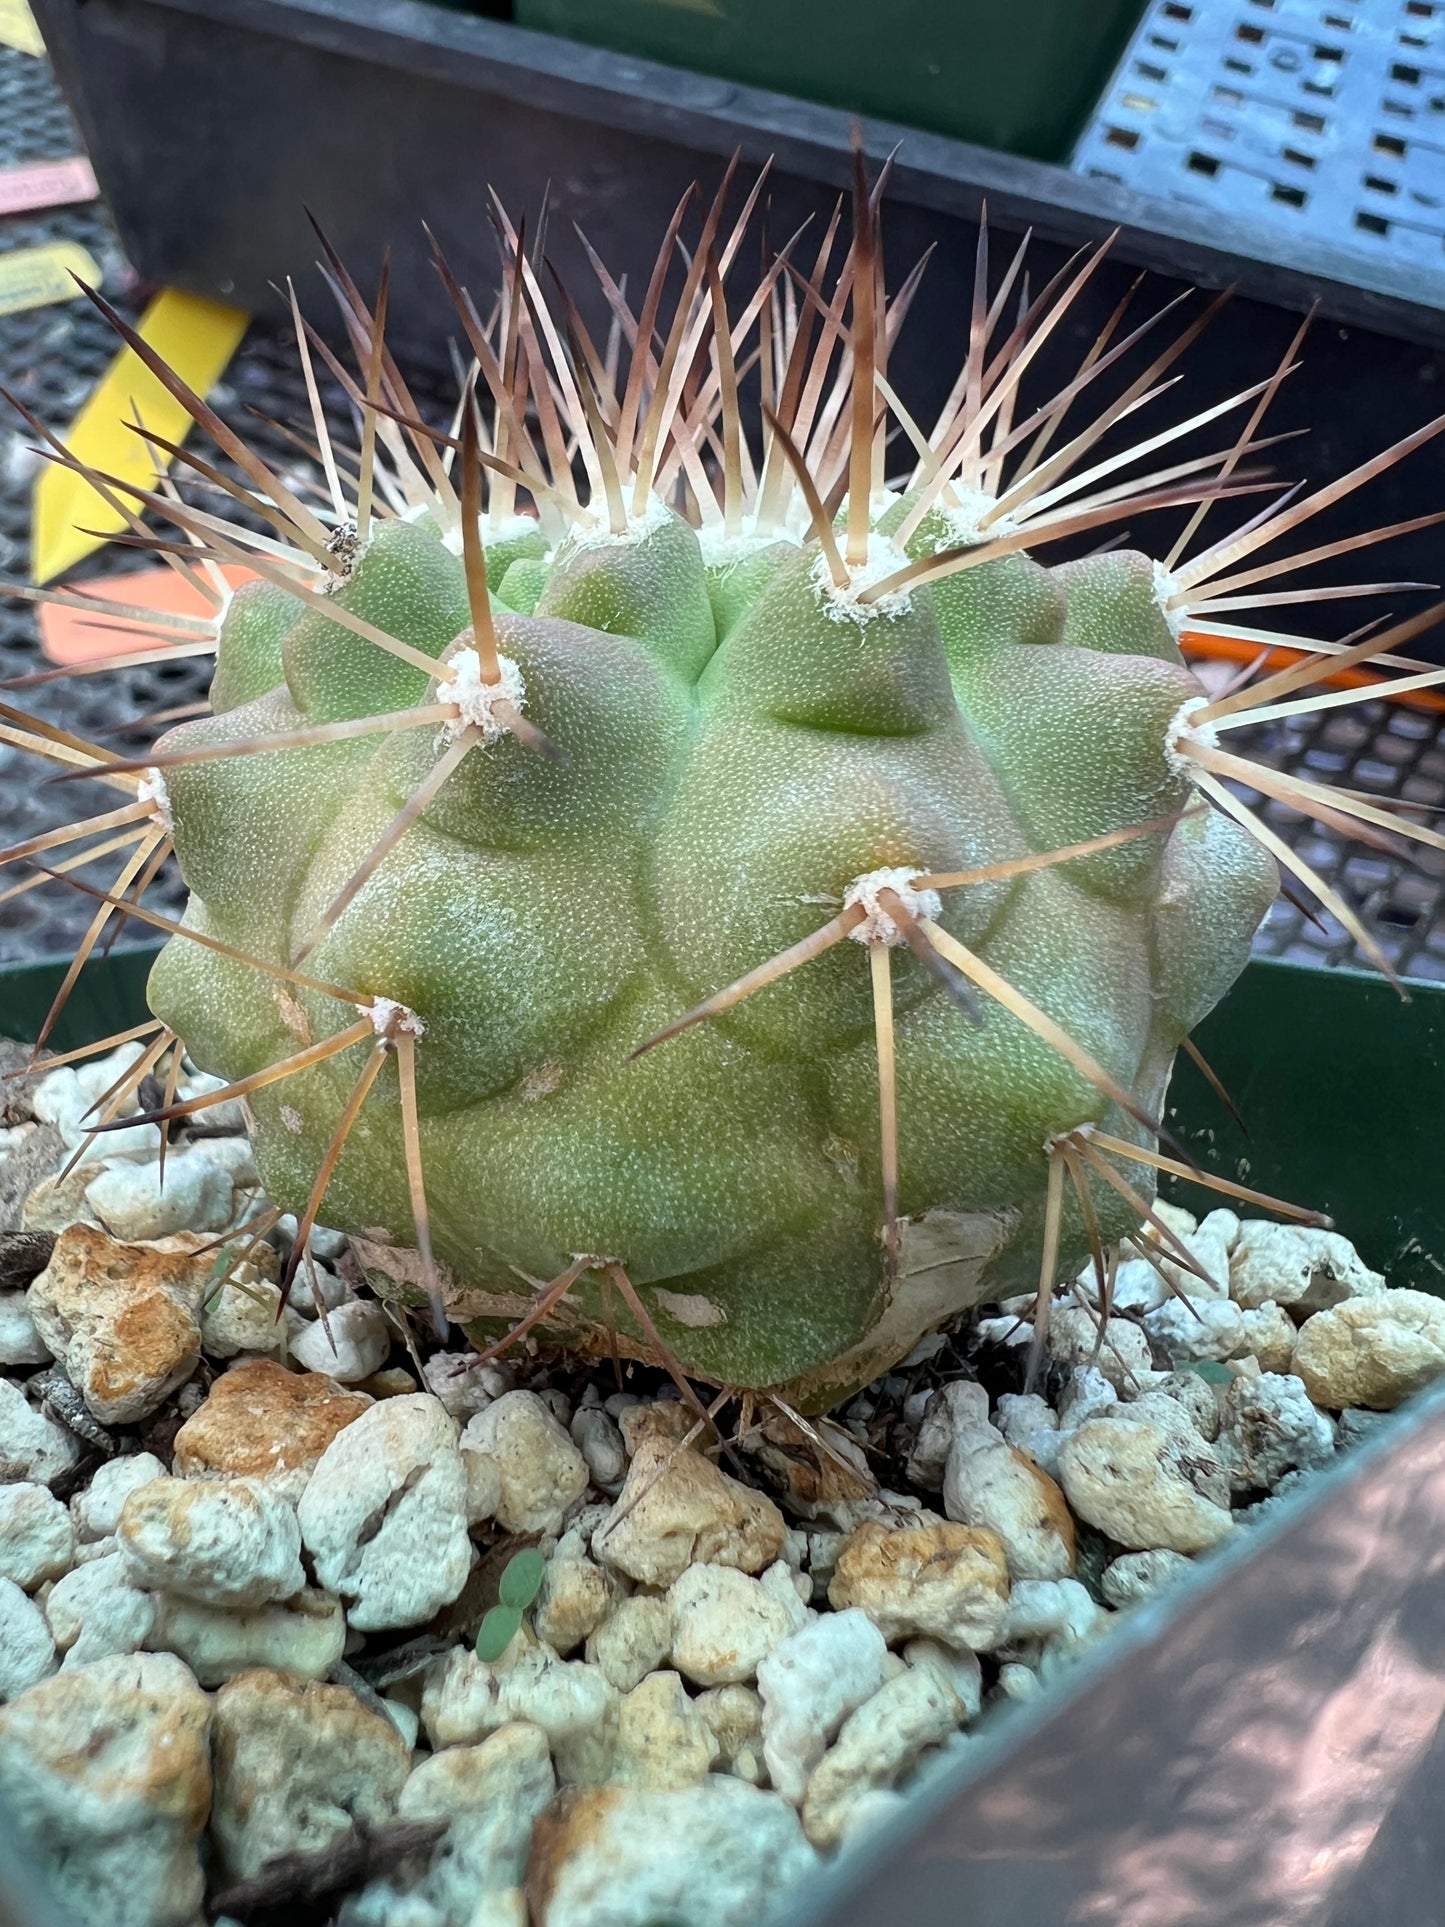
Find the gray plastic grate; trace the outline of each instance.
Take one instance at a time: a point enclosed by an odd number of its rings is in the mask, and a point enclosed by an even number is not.
[[[1154,0],[1076,151],[1073,171],[1276,226],[1281,232],[1306,233],[1399,261],[1445,265],[1445,0]]]

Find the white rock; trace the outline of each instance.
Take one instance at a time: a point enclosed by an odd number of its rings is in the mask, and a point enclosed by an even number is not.
[[[1130,1320],[1116,1316],[1106,1319],[1101,1343],[1099,1321],[1091,1311],[1066,1305],[1053,1308],[1048,1333],[1048,1350],[1057,1363],[1066,1367],[1092,1365],[1114,1388],[1135,1388],[1153,1376],[1152,1355],[1144,1329]]]
[[[184,1659],[202,1686],[213,1688],[250,1669],[260,1667],[307,1679],[325,1679],[344,1656],[347,1631],[339,1600],[309,1588],[288,1599],[245,1613],[207,1606],[182,1598],[163,1597],[157,1601],[157,1618],[147,1641],[149,1649],[169,1651]]]
[[[1181,1552],[1199,1552],[1225,1538],[1232,1528],[1226,1479],[1212,1448],[1200,1438],[1197,1449],[1188,1449],[1159,1425],[1106,1416],[1084,1423],[1065,1444],[1060,1455],[1060,1477],[1068,1502],[1077,1515],[1127,1549],[1148,1550],[1165,1547]]]
[[[1347,1239],[1337,1233],[1308,1226],[1261,1221],[1244,1222],[1230,1262],[1230,1294],[1244,1307],[1256,1308],[1272,1301],[1289,1309],[1299,1316],[1329,1308],[1349,1298],[1373,1295],[1385,1289],[1385,1279],[1365,1266]]]
[[[0,1482],[26,1481],[49,1485],[73,1467],[80,1457],[80,1446],[72,1434],[30,1405],[18,1383],[0,1376]]]
[[[529,1885],[546,1894],[545,1927],[742,1927],[754,1927],[774,1911],[779,1897],[811,1872],[817,1861],[791,1808],[775,1794],[760,1791],[734,1778],[713,1774],[700,1786],[679,1791],[609,1788],[580,1789],[563,1797],[560,1809],[543,1821],[533,1853]]]
[[[233,1208],[233,1188],[229,1172],[197,1148],[171,1152],[166,1161],[163,1183],[158,1158],[109,1162],[86,1188],[85,1198],[106,1230],[123,1242],[154,1241],[183,1230],[206,1231],[223,1229],[230,1221]]]
[[[1230,1299],[1191,1298],[1191,1308],[1175,1298],[1145,1318],[1146,1328],[1176,1362],[1206,1360],[1218,1362],[1250,1355],[1258,1357],[1264,1370],[1287,1369],[1295,1342],[1294,1326],[1282,1308],[1272,1302],[1246,1310]]]
[[[464,1472],[466,1499],[466,1515],[468,1524],[474,1526],[493,1519],[502,1500],[501,1468],[487,1452],[469,1449],[464,1432],[459,1445]]]
[[[1180,1553],[1165,1548],[1124,1554],[1115,1559],[1104,1569],[1100,1584],[1105,1600],[1113,1607],[1123,1609],[1156,1595],[1194,1570],[1192,1561]]]
[[[445,1915],[419,1891],[402,1892],[388,1879],[375,1879],[343,1899],[337,1917],[338,1927],[448,1927]],[[240,1927],[240,1923],[232,1923],[223,1919],[216,1922],[216,1927]],[[520,1927],[526,1927],[525,1916]]]
[[[585,1660],[596,1665],[609,1682],[621,1693],[628,1693],[649,1673],[662,1665],[670,1654],[673,1636],[672,1610],[667,1598],[642,1593],[618,1600],[610,1614],[588,1638],[585,1649]]]
[[[11,1579],[0,1576],[0,1705],[13,1700],[53,1672],[57,1663],[54,1641],[47,1621],[40,1609]]]
[[[788,1579],[786,1597],[734,1568],[705,1564],[692,1566],[673,1583],[667,1596],[674,1623],[671,1657],[673,1666],[696,1685],[706,1687],[749,1682],[755,1677],[759,1663],[804,1622],[804,1611]]]
[[[247,1127],[240,1100],[230,1100],[223,1106],[211,1108],[207,1116],[213,1130],[226,1114],[235,1119],[232,1135],[206,1135],[198,1146],[209,1161],[227,1172],[236,1188],[244,1192],[259,1189],[261,1181],[252,1146],[245,1134]]]
[[[228,1877],[249,1880],[274,1858],[287,1853],[319,1851],[357,1824],[372,1829],[390,1819],[411,1764],[408,1750],[389,1718],[368,1709],[346,1688],[257,1669],[240,1674],[221,1688],[214,1700],[215,1791],[210,1833]]]
[[[0,1486],[0,1576],[11,1580],[27,1592],[67,1571],[73,1562],[75,1535],[69,1511],[42,1485],[24,1482]]]
[[[1072,1579],[1040,1581],[1019,1581],[1012,1590],[1002,1643],[1010,1647],[1026,1641],[1061,1642],[1072,1647],[1086,1642],[1107,1618],[1080,1582]]]
[[[1371,1296],[1349,1299],[1308,1319],[1301,1330],[1293,1365],[1313,1403],[1335,1412],[1350,1406],[1389,1411],[1445,1373],[1445,1302],[1425,1292],[1394,1288]]]
[[[1076,1532],[1061,1490],[1033,1459],[1001,1440],[972,1450],[967,1433],[956,1440],[946,1465],[943,1490],[947,1518],[971,1526],[990,1528],[1002,1542],[1011,1579],[1049,1579],[1067,1576],[1074,1570]]]
[[[835,1742],[809,1778],[802,1810],[805,1832],[816,1847],[830,1848],[842,1843],[851,1813],[862,1795],[894,1784],[928,1747],[939,1744],[957,1728],[965,1711],[940,1672],[921,1666],[889,1681],[848,1717]]]
[[[1218,1438],[1221,1421],[1220,1401],[1214,1387],[1198,1373],[1186,1368],[1159,1375],[1146,1396],[1152,1399],[1167,1398],[1182,1406],[1196,1431],[1209,1442]]]
[[[245,1264],[205,1300],[201,1312],[202,1349],[213,1358],[228,1359],[244,1353],[266,1355],[280,1351],[288,1330],[281,1316],[281,1295],[278,1285],[262,1276],[253,1265]]]
[[[1025,1440],[1041,1431],[1058,1431],[1060,1422],[1058,1414],[1041,1395],[1033,1393],[1023,1394],[1002,1394],[998,1400],[995,1421],[997,1428],[1008,1443],[1026,1449]]]
[[[1329,1420],[1312,1405],[1301,1380],[1293,1375],[1268,1373],[1234,1380],[1225,1395],[1223,1427],[1216,1446],[1235,1492],[1272,1489],[1288,1472],[1315,1470],[1329,1463],[1335,1452],[1335,1432]]]
[[[571,1437],[586,1463],[591,1483],[614,1497],[626,1475],[627,1459],[621,1431],[602,1408],[583,1407],[574,1413],[569,1428]]]
[[[1241,1222],[1236,1213],[1226,1208],[1215,1208],[1192,1231],[1180,1234],[1182,1243],[1189,1252],[1203,1277],[1176,1261],[1167,1242],[1150,1240],[1162,1271],[1176,1287],[1190,1296],[1222,1297],[1228,1295],[1230,1286],[1231,1253],[1240,1234]]]
[[[607,1775],[608,1784],[664,1789],[696,1786],[707,1778],[719,1749],[707,1721],[697,1711],[676,1671],[665,1670],[651,1673],[621,1700],[617,1708],[613,1755]]]
[[[308,1252],[298,1267],[287,1297],[288,1310],[295,1312],[309,1321],[318,1317],[323,1308],[328,1314],[339,1306],[353,1301],[356,1295],[347,1283]]]
[[[77,1148],[98,1121],[91,1107],[144,1055],[144,1045],[133,1040],[101,1059],[52,1070],[36,1083],[30,1095],[31,1106],[37,1119],[55,1125],[70,1150]],[[133,1094],[122,1101],[116,1115],[133,1115],[139,1107]],[[157,1127],[148,1127],[147,1151],[154,1152],[157,1141]]]
[[[285,1495],[262,1479],[215,1481],[162,1478],[133,1490],[124,1502],[117,1532],[134,1585],[241,1612],[300,1592],[306,1581],[300,1558],[301,1538],[295,1512]]]
[[[207,1740],[210,1706],[181,1662],[168,1654],[106,1659],[62,1672],[32,1689],[0,1714],[0,1801],[16,1834],[35,1856],[56,1900],[80,1918],[113,1927],[186,1927],[199,1918],[205,1883],[198,1848],[210,1798],[211,1776]]]
[[[0,1366],[29,1366],[48,1363],[53,1356],[36,1329],[29,1307],[27,1295],[23,1290],[0,1290]]]
[[[888,1674],[888,1652],[883,1636],[865,1613],[855,1609],[825,1614],[786,1639],[759,1663],[757,1679],[764,1706],[763,1751],[771,1783],[796,1805],[802,1801],[808,1777],[847,1716],[880,1688]]]
[[[1114,1312],[1136,1316],[1155,1309],[1172,1295],[1169,1284],[1154,1264],[1143,1258],[1124,1258],[1116,1268],[1109,1296],[1110,1307]],[[1091,1263],[1074,1283],[1074,1292],[1092,1304],[1097,1302],[1097,1280]]]
[[[903,1649],[903,1657],[911,1668],[931,1670],[942,1679],[958,1702],[963,1720],[972,1720],[981,1712],[983,1691],[981,1664],[976,1654],[948,1647],[935,1640],[920,1638],[907,1642]]]
[[[505,1366],[496,1362],[482,1363],[476,1353],[436,1352],[424,1362],[423,1370],[427,1389],[440,1400],[446,1410],[462,1425],[512,1388],[512,1376]]]
[[[162,1460],[150,1453],[142,1452],[105,1461],[96,1470],[89,1485],[71,1499],[71,1510],[78,1536],[84,1542],[97,1541],[111,1537],[116,1533],[125,1501],[131,1491],[167,1475]]]
[[[434,1397],[419,1393],[386,1399],[371,1406],[332,1439],[311,1476],[297,1508],[301,1529],[321,1586],[347,1600],[350,1624],[361,1631],[421,1624],[460,1593],[472,1564],[466,1517],[466,1480],[454,1422]]]
[[[938,1491],[942,1487],[945,1465],[956,1434],[961,1426],[972,1423],[987,1423],[989,1415],[987,1391],[976,1382],[959,1380],[938,1388],[928,1399],[922,1422],[907,1463],[908,1479],[923,1490]]]
[[[347,1248],[348,1240],[345,1232],[319,1225],[313,1225],[308,1241],[308,1250],[318,1258],[329,1263],[341,1257]],[[297,1217],[291,1213],[284,1213],[274,1226],[274,1236],[277,1242],[288,1247],[293,1244],[299,1227]]]
[[[545,1734],[535,1726],[515,1721],[500,1728],[478,1745],[451,1748],[421,1761],[407,1778],[397,1806],[401,1820],[448,1822],[448,1830],[436,1847],[420,1890],[451,1927],[470,1927],[477,1899],[484,1894],[516,1890],[524,1876],[532,1828],[553,1797],[556,1782]]]
[[[67,1664],[78,1665],[138,1652],[149,1640],[156,1618],[156,1603],[150,1594],[133,1585],[125,1557],[118,1552],[78,1566],[55,1583],[45,1602],[45,1612],[57,1647],[67,1655]]]
[[[495,1517],[504,1530],[524,1535],[557,1533],[570,1506],[583,1496],[588,1486],[588,1467],[565,1429],[539,1395],[529,1391],[511,1391],[468,1421],[463,1437],[463,1452],[482,1452],[498,1466],[501,1494]]]
[[[1044,1689],[1037,1673],[1030,1666],[1016,1662],[1010,1662],[1000,1666],[997,1682],[999,1689],[1008,1699],[1021,1703],[1034,1699]]]
[[[319,1318],[299,1331],[292,1344],[292,1357],[304,1370],[322,1373],[341,1384],[357,1384],[382,1368],[390,1349],[393,1333],[382,1307],[371,1299],[352,1299],[329,1313],[324,1324]]]
[[[482,1892],[477,1898],[471,1912],[465,1918],[464,1927],[528,1927],[528,1908],[525,1890],[517,1888]],[[399,1923],[392,1923],[390,1927],[399,1927]]]
[[[584,1662],[562,1660],[546,1646],[528,1645],[519,1636],[494,1666],[461,1647],[453,1650],[428,1677],[422,1703],[423,1724],[434,1749],[477,1742],[512,1720],[523,1720],[543,1728],[552,1747],[586,1738],[605,1725],[616,1703],[617,1693],[598,1668]]]
[[[1091,1418],[1112,1410],[1119,1402],[1118,1392],[1102,1372],[1092,1365],[1073,1366],[1059,1399],[1059,1425],[1061,1430],[1073,1430]]]

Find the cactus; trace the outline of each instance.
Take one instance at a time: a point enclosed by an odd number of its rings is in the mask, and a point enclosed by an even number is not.
[[[1393,649],[1423,618],[1331,656],[1321,644],[1243,692],[1210,698],[1183,663],[1179,635],[1281,594],[1269,585],[1317,551],[1264,566],[1252,559],[1381,465],[1296,501],[1249,469],[1263,412],[1294,356],[1257,387],[1105,456],[1108,431],[1157,399],[1197,323],[1119,389],[1103,381],[1160,317],[1121,337],[1119,315],[1058,394],[1024,402],[1027,370],[1096,271],[1098,254],[1069,269],[1013,319],[1022,255],[994,289],[982,248],[961,375],[932,433],[922,433],[887,380],[888,350],[917,282],[884,294],[877,207],[859,167],[852,245],[840,254],[836,215],[807,270],[776,258],[744,300],[728,294],[758,191],[725,227],[726,179],[685,252],[677,213],[636,319],[604,273],[616,327],[600,348],[569,301],[547,302],[522,240],[503,219],[503,295],[489,325],[440,259],[475,360],[451,433],[425,426],[384,343],[385,284],[371,306],[333,257],[356,373],[315,342],[355,405],[361,448],[343,467],[317,404],[312,345],[296,315],[325,486],[321,508],[299,499],[110,312],[115,324],[238,466],[263,538],[157,491],[131,492],[185,535],[171,560],[187,574],[241,559],[257,572],[187,644],[217,650],[211,716],[181,725],[133,762],[37,737],[32,746],[101,776],[129,800],[79,829],[122,832],[127,856],[92,934],[173,847],[192,900],[157,963],[131,1087],[184,1048],[225,1089],[147,1113],[163,1123],[231,1094],[246,1098],[269,1200],[300,1217],[293,1266],[317,1217],[346,1228],[379,1290],[459,1322],[479,1347],[534,1342],[661,1361],[676,1375],[822,1410],[967,1306],[1065,1276],[1149,1216],[1156,1170],[1180,1168],[1160,1126],[1173,1056],[1239,973],[1284,863],[1389,968],[1347,904],[1237,798],[1232,778],[1372,838],[1383,812],[1233,756],[1224,732],[1259,713],[1313,704],[1321,676]],[[1050,548],[1181,506],[1193,513],[1164,557],[1115,548],[1048,566]],[[1203,458],[1176,445],[1229,416],[1231,439]],[[745,427],[748,384],[762,388],[761,427]]]

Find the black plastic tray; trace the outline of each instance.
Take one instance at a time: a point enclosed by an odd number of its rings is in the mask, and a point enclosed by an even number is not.
[[[548,253],[573,288],[592,285],[572,227],[578,222],[613,270],[642,285],[673,205],[695,177],[711,183],[735,150],[746,181],[772,156],[769,227],[775,241],[827,210],[848,179],[853,122],[847,113],[408,0],[36,0],[36,12],[128,253],[144,275],[274,313],[273,283],[308,269],[316,251],[303,209],[311,207],[364,279],[393,248],[391,318],[396,342],[409,354],[443,360],[447,319],[419,225],[425,218],[479,291],[493,274],[486,222],[488,185],[514,210],[549,208]],[[978,220],[984,205],[1002,246],[1029,227],[1037,238],[1036,287],[1075,246],[1118,232],[1114,257],[1057,341],[1061,367],[1092,337],[1142,266],[1151,271],[1141,303],[1162,302],[1188,284],[1241,290],[1199,345],[1174,402],[1206,404],[1266,373],[1312,300],[1322,307],[1305,368],[1288,383],[1271,418],[1276,429],[1312,428],[1307,458],[1288,453],[1290,473],[1340,474],[1445,406],[1445,271],[1375,261],[1353,249],[1220,220],[1217,214],[926,133],[866,121],[866,149],[878,161],[897,146],[885,239],[895,282],[929,246],[938,245],[889,371],[920,416],[942,401],[962,350]],[[1315,525],[1320,534],[1405,519],[1434,501],[1417,461],[1374,485],[1367,510],[1350,503]],[[1393,546],[1389,568],[1410,579],[1436,579],[1439,547],[1429,532]]]

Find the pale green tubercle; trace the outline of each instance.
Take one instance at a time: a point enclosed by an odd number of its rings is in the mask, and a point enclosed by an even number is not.
[[[878,1081],[867,954],[847,940],[747,1001],[633,1061],[631,1050],[703,998],[828,921],[852,880],[884,866],[951,872],[1050,850],[1182,810],[1187,789],[1165,753],[1170,724],[1198,687],[1182,665],[1143,556],[1117,552],[1048,570],[1020,554],[912,590],[899,612],[842,620],[813,580],[819,549],[780,542],[708,570],[692,529],[669,513],[638,534],[546,549],[540,533],[488,554],[499,648],[522,669],[528,715],[567,756],[558,766],[509,738],[475,749],[305,962],[311,977],[400,1001],[424,1019],[416,1074],[432,1232],[457,1314],[475,1335],[500,1333],[578,1253],[619,1260],[682,1365],[723,1385],[784,1388],[815,1408],[880,1371],[950,1310],[1036,1281],[1048,1138],[1090,1121],[1137,1140],[1142,1130],[1020,1021],[986,997],[975,1028],[904,949],[892,952],[905,1275],[890,1304],[883,1255]],[[1234,825],[1201,809],[1172,828],[1030,875],[945,892],[941,924],[1034,1001],[1157,1115],[1177,1045],[1233,982],[1276,884],[1272,866]],[[285,963],[448,743],[434,725],[169,770],[168,784],[191,924],[263,959]],[[277,589],[256,584],[238,593],[224,624],[212,717],[172,731],[162,749],[241,741],[300,724],[391,711],[427,699],[427,678]],[[150,1001],[206,1071],[238,1079],[356,1021],[355,1010],[176,938],[153,969]],[[382,1286],[419,1295],[395,1069],[374,1086],[327,1191],[324,1221],[353,1230]],[[436,657],[470,624],[462,564],[427,525],[382,521],[336,602]],[[257,1155],[273,1201],[299,1210],[368,1050],[365,1043],[254,1095]],[[608,1322],[638,1349],[644,1336],[600,1271],[584,1272],[550,1331],[601,1348]],[[1099,1190],[1105,1232],[1131,1229],[1119,1196]],[[935,517],[909,545],[916,556],[948,542]],[[1065,1253],[1083,1257],[1082,1226],[1069,1214]]]

